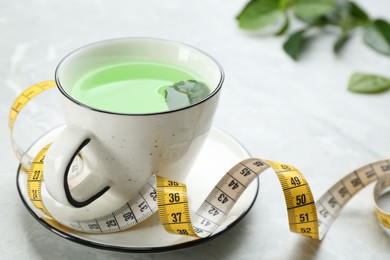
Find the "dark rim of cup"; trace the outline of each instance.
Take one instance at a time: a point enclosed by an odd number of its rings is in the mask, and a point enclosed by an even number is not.
[[[225,76],[224,72],[221,65],[211,56],[205,52],[199,49],[187,44],[177,41],[156,38],[142,37],[126,37],[124,38],[117,38],[100,41],[88,44],[78,48],[63,57],[57,66],[55,72],[55,81],[58,89],[65,97],[73,102],[78,105],[93,111],[110,114],[119,115],[137,116],[156,115],[170,113],[191,108],[201,103],[205,102],[217,94],[220,90],[223,84]],[[89,47],[92,46],[104,43],[119,41],[125,41],[128,40],[145,40],[165,42],[169,42],[191,48],[203,54],[211,60],[218,66],[220,73],[220,79],[217,86],[208,96],[201,100],[192,104],[177,109],[165,111],[149,113],[139,113],[135,114],[129,113],[123,113],[104,110],[92,107],[85,104],[70,96],[65,90],[62,86],[59,77],[59,71],[64,61],[68,59],[72,55]]]

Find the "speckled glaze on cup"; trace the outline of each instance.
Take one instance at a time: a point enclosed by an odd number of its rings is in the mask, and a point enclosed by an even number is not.
[[[125,38],[99,42],[81,48],[66,56],[57,67],[55,77],[68,126],[52,144],[46,156],[44,164],[44,181],[47,190],[56,202],[44,201],[45,205],[55,218],[64,223],[76,217],[80,219],[95,218],[115,210],[134,196],[154,173],[180,181],[184,180],[211,127],[224,77],[221,67],[215,60],[203,52],[185,44],[165,40],[142,38]],[[176,110],[149,114],[122,114],[92,108],[73,99],[69,94],[75,81],[90,69],[115,61],[149,61],[160,62],[180,67],[195,74],[211,88],[211,94],[195,104]]]

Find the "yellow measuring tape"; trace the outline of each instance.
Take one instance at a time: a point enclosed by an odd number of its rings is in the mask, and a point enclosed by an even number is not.
[[[201,238],[210,236],[218,228],[248,185],[260,175],[265,169],[272,168],[281,183],[287,209],[289,226],[291,231],[318,240],[322,239],[345,204],[359,191],[372,182],[377,181],[374,191],[375,202],[390,188],[390,160],[379,161],[362,167],[348,174],[334,185],[316,202],[315,201],[308,183],[302,174],[293,166],[282,163],[256,158],[249,158],[238,163],[226,173],[216,185],[193,216],[190,216],[186,188],[184,184],[158,176],[153,176],[134,198],[118,209],[104,216],[100,216],[92,219],[77,219],[65,225],[82,232],[97,233],[105,233],[121,231],[136,225],[158,211],[162,225],[168,232],[182,235],[195,236]],[[47,144],[29,164],[27,183],[28,195],[33,205],[44,214],[46,218],[53,219],[42,200],[42,184],[44,180],[43,166],[45,155],[51,144]],[[22,108],[35,96],[56,85],[54,81],[46,81],[29,87],[14,102],[9,117],[9,126],[14,150],[18,158],[22,160],[23,152],[13,140],[12,132],[15,121]],[[390,213],[376,206],[376,214],[380,223],[390,229]]]

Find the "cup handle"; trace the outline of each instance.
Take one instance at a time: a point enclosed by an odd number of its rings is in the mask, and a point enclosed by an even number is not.
[[[93,136],[88,130],[74,125],[68,125],[63,131],[55,140],[51,145],[45,157],[44,164],[44,180],[46,188],[52,197],[57,201],[65,205],[80,208],[88,205],[97,199],[110,189],[110,187],[107,180],[98,179],[98,177],[92,174],[86,176],[85,182],[91,184],[83,196],[88,197],[83,201],[78,201],[71,194],[68,182],[68,174],[73,161],[77,155],[91,140]]]

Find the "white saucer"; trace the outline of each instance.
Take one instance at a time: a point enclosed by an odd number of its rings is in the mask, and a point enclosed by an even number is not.
[[[59,236],[80,244],[107,250],[137,253],[150,253],[171,251],[186,248],[207,242],[219,236],[229,230],[243,218],[252,206],[257,196],[259,187],[259,181],[253,182],[247,189],[228,215],[217,231],[210,237],[203,239],[181,236],[170,234],[165,231],[160,223],[156,214],[140,224],[123,232],[108,234],[90,234],[77,232],[72,230],[51,224],[40,218],[42,214],[33,207],[28,197],[26,188],[27,176],[26,172],[23,167],[19,167],[17,178],[17,187],[22,200],[27,209],[36,220],[51,231]],[[213,187],[226,172],[233,166],[241,160],[249,157],[249,153],[235,140],[231,136],[220,130],[213,128],[210,133],[186,181],[190,202],[191,211],[196,211]],[[29,150],[29,154],[34,154],[58,134],[62,129],[58,128],[51,131],[37,141]]]

